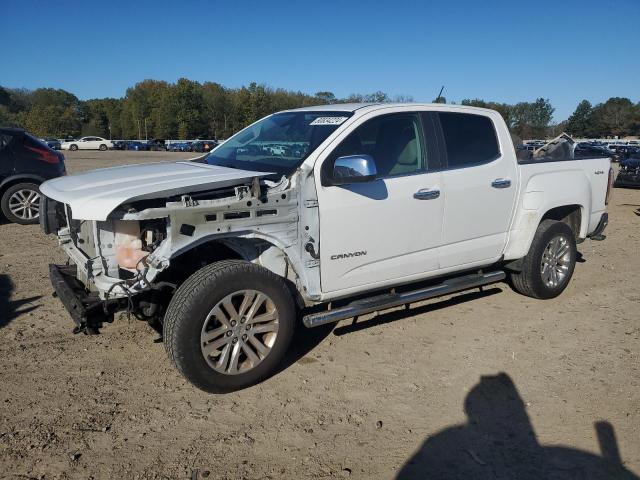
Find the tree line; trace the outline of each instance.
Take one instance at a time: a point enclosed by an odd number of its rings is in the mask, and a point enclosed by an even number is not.
[[[20,126],[40,137],[64,138],[93,135],[117,139],[161,138],[226,138],[256,120],[276,111],[320,104],[352,102],[364,102],[413,101],[410,97],[402,96],[390,97],[381,91],[366,95],[356,94],[340,99],[330,92],[321,92],[311,95],[300,92],[272,88],[254,83],[240,88],[226,88],[215,82],[200,83],[183,78],[174,83],[154,80],[145,80],[128,89],[124,97],[119,99],[112,98],[81,100],[71,93],[61,89],[41,88],[35,90],[0,88],[0,125]]]
[[[345,98],[339,98],[329,91],[318,92],[314,95],[271,87],[254,83],[238,88],[228,88],[214,82],[201,83],[182,78],[174,83],[147,79],[129,88],[123,98],[110,98],[81,100],[71,93],[61,89],[39,88],[35,90],[0,88],[0,125],[20,126],[40,137],[66,138],[93,135],[117,139],[156,138],[197,138],[224,139],[261,117],[277,111],[311,105],[356,102],[412,102],[411,96],[391,96],[381,91],[368,94],[352,94]],[[539,98],[534,101],[509,104],[466,98],[461,104],[494,109],[501,113],[512,133],[522,138],[542,138],[566,131],[577,136],[594,137],[640,135],[640,106],[625,98],[611,98],[607,102],[593,106],[586,100],[580,103],[574,114],[567,120],[559,124],[552,123],[554,109],[548,99]],[[438,97],[435,102],[446,103],[445,97]]]

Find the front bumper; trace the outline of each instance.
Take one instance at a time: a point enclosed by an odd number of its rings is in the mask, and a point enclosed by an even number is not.
[[[88,292],[82,283],[76,278],[77,266],[64,266],[49,264],[49,271],[50,279],[54,289],[54,296],[58,297],[72,318],[75,324],[74,333],[84,332],[90,334],[96,334],[104,322],[111,323],[114,318],[114,312],[121,308],[122,299],[114,299],[106,301],[100,299],[97,293]]]

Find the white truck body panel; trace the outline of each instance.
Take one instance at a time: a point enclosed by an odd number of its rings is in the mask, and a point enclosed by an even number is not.
[[[106,220],[109,214],[118,206],[131,201],[205,190],[213,188],[221,188],[240,184],[252,178],[266,176],[265,172],[256,172],[222,167],[192,162],[160,162],[156,163],[123,166],[100,169],[83,173],[61,177],[43,183],[40,187],[41,192],[48,197],[66,204],[70,205],[75,219],[90,220]]]
[[[473,107],[435,104],[380,104],[376,105],[330,105],[300,109],[306,111],[348,112],[351,116],[323,141],[285,181],[268,189],[269,205],[279,204],[273,217],[258,217],[256,209],[266,208],[262,200],[255,197],[206,200],[194,209],[176,202],[124,216],[124,221],[168,217],[171,231],[156,251],[149,256],[152,268],[164,269],[176,255],[189,247],[218,239],[250,261],[254,261],[295,282],[302,297],[308,302],[320,302],[419,280],[491,265],[502,260],[516,260],[525,256],[541,219],[552,208],[579,205],[582,219],[577,237],[584,238],[595,230],[604,211],[610,160],[604,158],[519,164],[506,124],[497,112]],[[497,158],[482,164],[381,178],[364,183],[338,186],[322,186],[321,167],[334,149],[360,125],[381,115],[401,112],[458,112],[488,117],[494,125],[500,152]],[[158,198],[244,184],[268,173],[217,167],[199,163],[180,162],[115,167],[45,182],[41,188],[44,195],[70,205],[75,219],[104,221],[120,205],[142,199]],[[246,216],[236,222],[223,219],[201,224],[205,213],[218,212],[244,208]],[[197,226],[195,237],[180,235],[177,225],[185,220]],[[415,192],[426,190],[439,190],[439,197],[427,201],[414,198]],[[257,239],[273,246],[255,251],[243,241]],[[494,186],[495,181],[508,183],[502,189]]]
[[[451,105],[385,105],[370,106],[357,110],[339,133],[319,147],[317,156],[310,156],[304,164],[313,169],[319,207],[320,227],[322,300],[329,300],[370,290],[492,264],[502,259],[508,260],[521,258],[527,253],[540,220],[549,209],[565,205],[583,205],[583,223],[579,237],[584,238],[595,229],[605,208],[606,177],[611,162],[608,158],[519,165],[508,129],[499,113],[490,110]],[[480,114],[491,118],[496,130],[502,156],[491,162],[471,167],[390,178],[369,183],[338,187],[321,185],[320,174],[323,162],[335,147],[360,125],[378,115],[409,111],[441,111]],[[413,199],[411,194],[423,188],[441,190],[439,199],[426,202]],[[532,201],[532,191],[542,195],[538,204],[531,211],[523,208],[524,200]],[[495,188],[491,185],[494,180],[510,180],[509,188]],[[331,257],[342,252],[357,254],[335,262]],[[598,179],[596,171],[606,173]],[[557,172],[558,178],[550,180]]]
[[[554,208],[567,205],[579,205],[581,209],[581,224],[578,237],[586,238],[596,227],[606,209],[605,201],[607,185],[606,180],[610,166],[610,160],[605,158],[554,162],[533,163],[520,165],[519,176],[522,193],[518,199],[509,235],[509,241],[505,247],[504,258],[508,260],[521,258],[527,253],[537,227],[545,213]]]

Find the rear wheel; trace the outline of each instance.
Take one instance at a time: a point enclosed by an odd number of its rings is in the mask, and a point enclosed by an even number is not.
[[[107,146],[105,144],[101,144],[99,147],[100,152],[101,151],[105,151],[107,150]]]
[[[283,280],[271,272],[257,265],[245,261],[229,260],[205,266],[184,282],[172,299],[164,319],[164,340],[167,353],[177,368],[189,381],[202,390],[214,393],[222,393],[241,389],[262,381],[275,373],[289,346],[294,330],[296,313],[292,297]]]
[[[20,183],[10,187],[5,191],[0,200],[0,205],[3,213],[8,220],[15,223],[24,225],[38,223],[39,215],[39,206],[41,198],[38,185],[34,183]]]
[[[574,232],[568,225],[562,222],[551,220],[544,220],[538,227],[527,256],[523,259],[521,271],[510,275],[514,289],[524,295],[541,299],[548,299],[558,297],[567,286],[574,271],[577,253]]]

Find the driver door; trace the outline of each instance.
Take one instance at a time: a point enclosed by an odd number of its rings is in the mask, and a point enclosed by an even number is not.
[[[390,114],[376,117],[363,123],[345,138],[321,164],[321,185],[317,185],[320,223],[320,263],[322,292],[328,293],[340,290],[356,291],[371,285],[380,286],[421,277],[439,269],[438,250],[441,244],[443,213],[443,198],[440,194],[441,172],[429,170],[430,152],[423,133],[421,114],[417,112]],[[331,184],[334,161],[340,157],[361,154],[373,156],[378,176],[372,181],[337,186]]]

